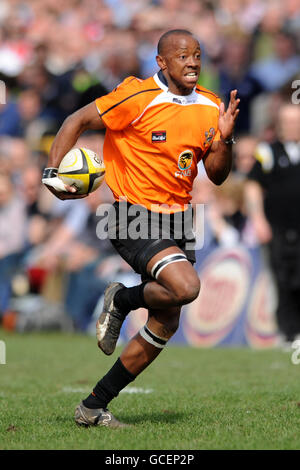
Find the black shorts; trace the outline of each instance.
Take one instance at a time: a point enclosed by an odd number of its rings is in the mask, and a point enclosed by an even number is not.
[[[121,256],[137,273],[141,274],[144,278],[149,276],[146,269],[147,265],[151,258],[159,252],[171,246],[178,246],[186,255],[188,260],[193,264],[195,261],[195,236],[193,230],[193,212],[190,204],[186,211],[173,214],[165,214],[152,212],[140,205],[133,205],[127,202],[115,202],[112,206],[108,218],[108,235],[111,242],[117,251]]]

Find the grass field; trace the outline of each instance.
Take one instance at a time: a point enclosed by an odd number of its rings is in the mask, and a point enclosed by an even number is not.
[[[6,342],[6,365],[0,365],[0,449],[67,449],[154,450],[251,449],[300,449],[300,394],[299,385],[300,367],[292,364],[290,354],[275,350],[255,351],[248,349],[203,349],[169,346],[161,355],[132,385],[127,391],[140,393],[122,393],[110,405],[110,410],[120,419],[135,426],[121,430],[112,430],[104,428],[78,428],[73,421],[74,409],[119,356],[117,352],[111,357],[104,356],[97,348],[94,338],[79,335],[51,334],[28,334],[24,335],[8,334],[0,329],[0,339]]]

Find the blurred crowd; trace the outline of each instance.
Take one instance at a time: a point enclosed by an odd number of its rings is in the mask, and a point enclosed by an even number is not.
[[[129,268],[119,257],[107,241],[97,239],[95,228],[99,220],[95,212],[101,202],[112,202],[112,196],[105,185],[85,199],[63,202],[54,198],[41,183],[41,173],[47,162],[47,155],[54,137],[64,119],[72,112],[111,90],[129,74],[145,78],[158,71],[155,58],[158,39],[168,29],[180,28],[192,31],[199,39],[202,50],[202,70],[199,83],[218,94],[227,103],[230,91],[236,88],[241,101],[236,131],[237,144],[234,148],[234,164],[232,173],[224,185],[216,188],[208,181],[201,166],[194,190],[194,203],[206,203],[208,241],[223,246],[233,246],[238,243],[253,246],[269,243],[271,237],[266,222],[250,216],[251,191],[245,192],[247,176],[255,164],[256,150],[261,143],[268,145],[279,139],[284,142],[290,139],[285,129],[299,125],[300,71],[300,0],[286,0],[123,0],[2,0],[0,4],[0,80],[6,85],[0,89],[0,317],[5,328],[24,330],[51,327],[86,331],[92,314],[108,280]],[[89,132],[80,137],[79,145],[101,154],[104,134]],[[299,143],[300,128],[294,132]],[[297,102],[291,105],[293,92]]]

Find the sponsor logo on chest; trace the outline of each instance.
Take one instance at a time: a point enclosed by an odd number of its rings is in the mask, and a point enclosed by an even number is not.
[[[166,131],[153,131],[152,134],[152,143],[155,143],[166,142]]]

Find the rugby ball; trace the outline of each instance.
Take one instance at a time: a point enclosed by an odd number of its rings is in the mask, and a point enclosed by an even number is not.
[[[96,190],[101,185],[104,180],[105,172],[105,166],[103,161],[94,151],[84,148],[72,148],[63,158],[58,169],[58,176],[64,183],[77,189],[77,194],[88,194]]]

